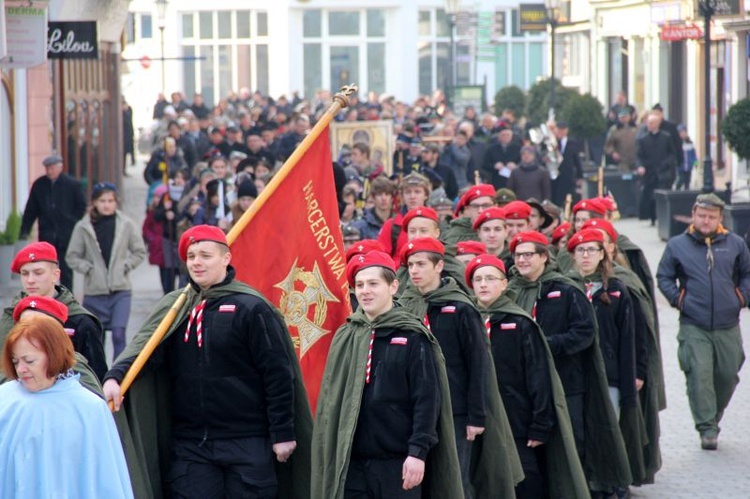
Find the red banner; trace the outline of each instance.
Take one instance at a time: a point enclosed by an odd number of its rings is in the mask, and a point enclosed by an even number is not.
[[[280,309],[285,318],[297,351],[311,407],[314,413],[330,344],[334,333],[350,313],[349,295],[345,269],[346,265],[333,174],[328,128],[326,128],[262,206],[246,228],[237,237],[231,247],[238,278],[257,289]]]

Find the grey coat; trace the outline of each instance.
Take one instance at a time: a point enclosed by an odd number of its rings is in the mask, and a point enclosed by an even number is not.
[[[83,274],[85,279],[84,291],[86,295],[94,296],[99,295],[106,295],[116,291],[132,290],[129,273],[143,261],[146,255],[146,249],[139,230],[134,222],[118,210],[115,221],[115,234],[109,266],[105,264],[89,214],[85,216],[75,226],[65,258],[68,265],[74,270]]]

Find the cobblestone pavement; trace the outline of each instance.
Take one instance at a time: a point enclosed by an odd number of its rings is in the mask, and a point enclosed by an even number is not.
[[[663,499],[700,498],[745,499],[750,497],[750,475],[747,464],[750,460],[750,380],[742,380],[723,419],[718,452],[701,451],[698,435],[693,426],[686,397],[684,377],[677,363],[677,314],[657,291],[661,325],[661,334],[668,408],[661,413],[661,443],[663,467],[657,475],[655,484],[630,489],[633,498]],[[134,271],[132,277],[134,286],[131,317],[128,327],[128,339],[141,326],[154,304],[162,296],[157,268],[144,263]],[[616,226],[644,250],[654,274],[664,246],[648,222],[627,219],[616,222]],[[129,177],[125,178],[121,208],[140,225],[144,217],[146,188],[139,168],[131,168]],[[8,286],[0,286],[0,305],[5,306],[20,287],[20,282],[16,279]],[[78,275],[75,287],[76,294],[81,300],[83,287],[82,278]],[[741,322],[747,328],[750,323],[750,311],[744,309]],[[112,353],[111,338],[104,347],[110,360]],[[742,369],[741,378],[748,369]],[[744,343],[748,346],[747,333]]]

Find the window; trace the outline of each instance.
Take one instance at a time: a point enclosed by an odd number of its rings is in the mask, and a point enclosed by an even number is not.
[[[340,86],[354,82],[358,82],[361,94],[371,91],[384,92],[386,79],[387,11],[379,9],[343,10],[325,10],[313,9],[304,11],[302,15],[303,52],[304,61],[303,82],[305,96],[309,98],[319,89],[326,88],[336,91]]]
[[[445,89],[452,86],[454,66],[451,48],[451,33],[450,18],[443,9],[420,10],[418,21],[419,40],[417,46],[419,65],[419,94],[428,95],[438,88]],[[458,84],[469,84],[471,79],[473,59],[470,45],[462,45],[460,36],[456,35],[455,40],[455,66]]]
[[[182,13],[182,53],[186,56],[197,56],[202,59],[183,61],[184,87],[187,95],[201,91],[207,104],[210,108],[231,92],[245,87],[267,93],[269,86],[268,23],[267,13],[263,11],[238,10],[188,12]]]
[[[153,37],[152,17],[150,14],[140,14],[141,26],[141,39],[150,39]]]
[[[193,14],[182,14],[182,27],[183,35],[182,33],[183,38],[194,38]]]
[[[136,39],[135,28],[135,17],[133,13],[129,12],[126,19],[126,23],[124,31],[126,44],[130,44],[134,43]]]

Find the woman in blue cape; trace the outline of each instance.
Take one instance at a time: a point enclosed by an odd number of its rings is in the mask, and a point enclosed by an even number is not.
[[[112,416],[105,402],[82,386],[71,368],[75,361],[73,346],[59,321],[43,313],[27,312],[13,328],[6,339],[0,359],[4,373],[11,381],[0,386],[0,497],[7,499],[66,497],[85,499],[130,499],[133,494],[122,447]]]

